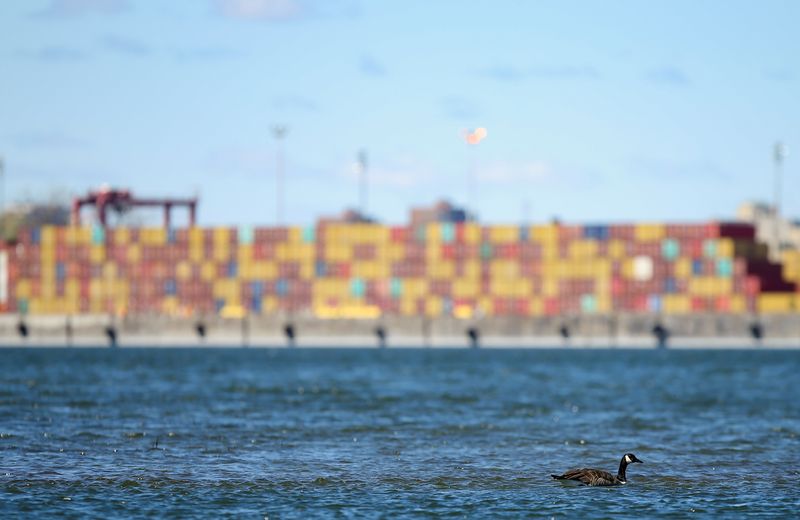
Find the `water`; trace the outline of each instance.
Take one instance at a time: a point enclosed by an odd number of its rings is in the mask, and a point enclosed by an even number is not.
[[[591,517],[595,518],[791,516],[800,509],[800,351],[463,350],[263,349],[0,349],[0,516],[119,517],[233,517],[237,518],[374,517]],[[627,485],[608,489],[570,486],[550,480],[549,474],[583,464],[615,471],[623,453],[631,451],[646,463],[630,466]]]

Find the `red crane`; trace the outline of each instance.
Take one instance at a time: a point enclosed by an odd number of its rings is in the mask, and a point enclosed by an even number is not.
[[[85,205],[96,205],[98,220],[103,227],[107,227],[106,212],[108,208],[121,212],[128,210],[132,207],[153,206],[161,206],[164,210],[164,227],[169,229],[171,222],[171,210],[173,206],[186,206],[189,211],[189,227],[195,227],[196,217],[197,198],[178,199],[174,198],[135,198],[129,190],[118,190],[104,187],[97,191],[90,191],[85,197],[76,197],[72,204],[71,221],[72,225],[80,225],[80,216],[81,208]]]

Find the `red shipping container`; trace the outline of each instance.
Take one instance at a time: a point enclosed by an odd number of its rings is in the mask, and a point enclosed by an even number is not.
[[[394,226],[390,228],[390,241],[397,243],[404,243],[408,241],[408,236],[410,235],[408,227],[398,227]]]
[[[450,260],[454,260],[456,256],[456,246],[453,244],[446,244],[441,246],[441,256],[445,259]]]
[[[570,226],[559,226],[559,231],[558,236],[560,241],[564,241],[567,242],[583,238],[583,226],[568,225]]]
[[[521,316],[525,316],[530,314],[530,300],[527,298],[517,298],[514,302],[514,314]]]
[[[544,299],[544,314],[548,316],[554,316],[560,314],[560,307],[559,300],[554,297],[548,297]]]
[[[455,241],[460,244],[463,244],[465,241],[465,225],[462,223],[457,223],[455,226]]]
[[[628,224],[620,224],[616,225],[609,226],[609,237],[612,239],[629,240],[633,240],[635,233],[635,226]]]

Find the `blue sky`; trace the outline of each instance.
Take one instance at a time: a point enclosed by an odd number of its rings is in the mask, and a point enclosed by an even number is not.
[[[0,96],[0,153],[6,162],[6,201],[73,195],[104,184],[128,188],[143,196],[200,194],[199,216],[201,225],[274,224],[276,145],[270,129],[280,123],[290,127],[285,141],[287,222],[302,225],[359,203],[354,163],[359,149],[368,150],[369,213],[388,223],[406,222],[408,206],[427,205],[442,197],[472,206],[486,222],[545,221],[556,215],[568,223],[649,220],[681,221],[731,217],[742,200],[773,198],[772,145],[782,139],[793,153],[785,160],[783,204],[788,214],[800,215],[800,42],[796,30],[800,3],[793,1],[608,1],[208,0],[8,0],[0,3],[2,92]],[[470,149],[460,138],[463,128],[486,127],[489,137]]]

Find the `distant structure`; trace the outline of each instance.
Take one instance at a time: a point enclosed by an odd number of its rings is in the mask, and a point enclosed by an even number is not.
[[[321,217],[319,220],[320,225],[331,224],[351,224],[366,223],[373,224],[377,222],[375,219],[354,208],[347,208],[338,215],[334,216]]]
[[[774,260],[778,259],[782,251],[789,250],[800,250],[800,222],[781,218],[777,213],[775,207],[763,202],[749,201],[740,205],[737,211],[737,219],[754,224],[756,231],[756,239],[760,242],[768,244],[770,251],[770,257]]]
[[[18,204],[11,206],[0,215],[0,240],[15,241],[18,231],[22,228],[33,228],[47,225],[56,226],[63,226],[69,224],[69,209],[64,205],[54,202],[49,203],[38,203]]]
[[[410,222],[412,226],[417,226],[432,223],[461,223],[473,221],[475,219],[465,209],[456,207],[446,200],[441,200],[433,206],[429,208],[412,208]]]
[[[128,190],[121,190],[104,187],[99,190],[89,192],[85,197],[77,197],[73,200],[71,218],[72,225],[80,226],[80,213],[83,206],[88,205],[95,205],[97,212],[98,220],[101,226],[107,227],[107,210],[112,209],[120,213],[124,212],[134,207],[145,207],[150,206],[163,207],[164,213],[164,228],[171,228],[171,209],[175,206],[186,206],[189,211],[189,227],[194,227],[196,223],[197,198],[178,199],[174,198],[137,198]]]

